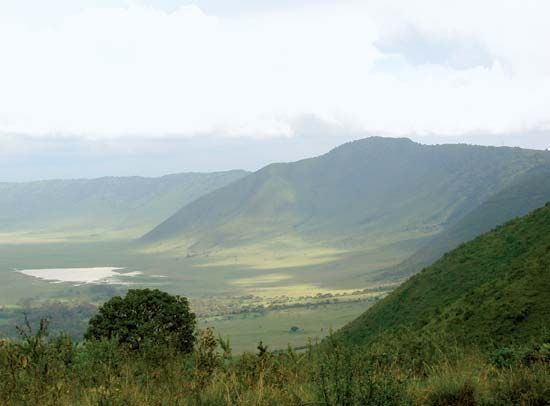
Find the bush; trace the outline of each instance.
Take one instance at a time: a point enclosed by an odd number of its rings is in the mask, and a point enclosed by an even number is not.
[[[378,355],[369,353],[362,348],[346,345],[330,335],[325,342],[322,350],[316,352],[317,360],[314,370],[314,381],[316,385],[317,399],[325,405],[399,405],[408,403],[403,390],[405,382],[393,374],[387,359],[381,359]]]
[[[435,406],[474,406],[478,404],[476,400],[475,391],[474,387],[470,383],[466,382],[460,385],[441,388],[439,388],[429,395],[429,404]]]
[[[548,369],[540,365],[536,367],[523,368],[511,372],[503,377],[499,383],[493,388],[491,401],[486,403],[490,405],[500,406],[505,405],[524,405],[541,406],[550,404],[550,375]]]
[[[113,298],[100,307],[97,315],[91,319],[85,337],[88,340],[113,339],[133,350],[138,350],[146,346],[168,346],[180,352],[189,353],[193,350],[195,340],[194,331],[196,323],[195,314],[190,311],[188,300],[183,297],[170,295],[158,290],[143,289],[145,290],[129,290],[124,298],[118,296]]]
[[[517,357],[516,353],[513,349],[505,347],[507,348],[501,348],[494,351],[490,355],[490,359],[491,363],[497,367],[502,368],[508,368],[512,367],[515,362]]]
[[[48,321],[45,319],[40,322],[38,329],[34,332],[27,319],[24,327],[18,328],[21,336],[19,341],[3,341],[0,347],[0,403],[37,404],[31,400],[36,400],[41,404],[46,404],[48,399],[50,404],[55,404],[67,388],[63,381],[64,377],[69,374],[72,365],[75,359],[76,348],[71,339],[65,335],[58,335],[48,340]]]

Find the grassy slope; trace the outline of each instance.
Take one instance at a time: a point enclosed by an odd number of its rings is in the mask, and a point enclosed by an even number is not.
[[[550,325],[550,228],[550,203],[545,206],[522,218],[516,219],[455,249],[430,267],[413,277],[388,296],[342,330],[342,334],[353,342],[364,343],[374,340],[382,332],[393,331],[402,327],[411,327],[414,331],[449,332],[471,342],[504,342],[532,337],[544,333],[544,328]]]
[[[117,231],[130,230],[142,232],[167,218],[182,206],[203,195],[228,184],[246,175],[245,171],[231,171],[209,174],[187,173],[154,178],[131,177],[119,178],[112,177],[96,179],[42,181],[25,183],[0,183],[0,231],[5,233],[26,231],[39,232],[51,232],[107,230]]]
[[[342,145],[324,156],[287,164],[273,164],[231,185],[204,196],[181,210],[142,238],[144,242],[168,246],[192,254],[210,253],[215,250],[248,247],[276,240],[290,240],[289,249],[301,241],[307,244],[345,250],[394,244],[401,241],[420,239],[440,232],[531,168],[549,160],[550,154],[512,148],[496,148],[460,145],[429,146],[417,144],[407,139],[387,139],[375,137]]]
[[[544,165],[531,169],[521,176],[508,187],[491,197],[466,215],[459,222],[435,237],[413,255],[395,267],[381,270],[380,274],[386,279],[392,277],[399,279],[409,276],[432,264],[445,253],[455,248],[464,242],[468,241],[477,236],[489,231],[497,226],[517,217],[523,216],[540,207],[550,200],[550,166]]]

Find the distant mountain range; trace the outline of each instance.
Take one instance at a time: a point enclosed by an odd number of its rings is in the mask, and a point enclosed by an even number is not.
[[[136,237],[170,216],[182,206],[201,196],[241,178],[248,174],[242,170],[216,173],[185,173],[153,178],[132,177],[43,181],[24,183],[0,183],[0,232],[81,232],[88,233],[96,231],[126,233]]]

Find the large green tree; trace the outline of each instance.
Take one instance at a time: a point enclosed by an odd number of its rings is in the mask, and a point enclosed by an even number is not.
[[[190,352],[193,348],[195,340],[194,332],[196,324],[195,314],[190,311],[188,300],[184,297],[170,295],[159,290],[143,289],[129,290],[125,297],[116,296],[101,306],[97,314],[90,320],[89,325],[85,338],[89,340],[105,338],[117,338],[119,342],[136,350],[140,349],[145,343],[155,345],[168,345],[182,352]]]

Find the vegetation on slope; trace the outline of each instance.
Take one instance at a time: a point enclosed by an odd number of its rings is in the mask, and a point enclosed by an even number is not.
[[[241,178],[248,173],[242,171],[230,171],[215,173],[187,173],[165,176],[158,178],[126,177],[109,177],[96,179],[56,180],[21,183],[0,183],[0,232],[37,231],[55,232],[81,230],[87,231],[100,229],[109,230],[132,230],[139,233],[158,224],[183,206],[201,196]]]
[[[473,347],[461,347],[439,338],[409,334],[366,348],[350,346],[332,337],[322,346],[310,346],[307,351],[299,353],[292,350],[273,352],[260,342],[255,353],[246,353],[238,357],[232,356],[230,343],[207,330],[197,332],[197,343],[191,354],[185,354],[169,346],[144,345],[137,351],[121,344],[116,338],[86,341],[83,345],[76,345],[63,335],[47,339],[47,322],[42,322],[35,333],[29,327],[21,329],[21,341],[0,341],[0,403],[7,405],[31,404],[50,405],[275,405],[444,405],[546,405],[550,400],[550,340],[502,349],[488,354]]]
[[[542,151],[460,145],[446,145],[432,146],[417,144],[407,139],[391,139],[374,137],[342,145],[323,156],[292,163],[271,165],[243,179],[203,197],[182,209],[142,238],[144,243],[159,244],[174,241],[174,247],[191,255],[207,253],[211,250],[249,247],[271,241],[290,240],[292,246],[304,241],[308,244],[346,250],[354,250],[377,245],[386,246],[432,236],[454,224],[467,213],[504,188],[531,168],[550,162],[550,154]]]
[[[550,203],[522,218],[516,219],[459,247],[446,255],[433,265],[413,277],[342,330],[342,334],[351,342],[366,343],[376,340],[383,333],[394,332],[404,328],[410,328],[419,333],[445,332],[465,342],[473,342],[486,345],[492,343],[503,344],[516,341],[522,341],[545,334],[550,326],[550,228]]]
[[[380,275],[387,279],[392,277],[400,279],[411,275],[430,265],[446,253],[457,247],[462,243],[467,241],[517,217],[523,216],[536,209],[545,205],[550,199],[550,166],[543,165],[534,168],[518,178],[508,187],[492,196],[487,200],[467,214],[457,223],[435,237],[413,255],[397,266],[379,271]]]

